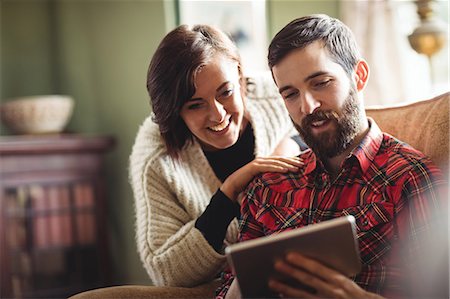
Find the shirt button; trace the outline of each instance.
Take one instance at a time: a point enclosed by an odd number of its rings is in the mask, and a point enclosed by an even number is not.
[[[363,223],[363,225],[366,225],[364,226],[368,225],[368,220],[364,220]]]

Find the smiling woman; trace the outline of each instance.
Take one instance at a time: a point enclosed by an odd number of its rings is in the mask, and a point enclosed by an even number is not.
[[[135,199],[137,243],[142,262],[154,284],[161,286],[193,286],[214,279],[225,265],[224,246],[237,240],[237,223],[235,219],[240,213],[239,195],[254,176],[261,172],[271,171],[278,172],[296,171],[301,164],[300,159],[293,157],[299,153],[298,145],[288,136],[295,132],[282,100],[275,92],[269,93],[267,86],[252,85],[252,91],[243,75],[241,59],[236,47],[224,33],[213,27],[205,25],[188,26],[182,25],[169,32],[161,42],[151,61],[148,73],[147,84],[154,115],[148,117],[139,129],[130,159],[130,177]],[[274,152],[279,156],[271,156]]]
[[[244,107],[239,83],[240,79],[238,71],[239,67],[237,63],[225,58],[220,55],[215,55],[208,64],[199,69],[195,76],[194,82],[196,87],[196,91],[192,98],[186,101],[181,110],[180,115],[188,128],[198,139],[204,149],[208,151],[213,151],[227,148],[236,143],[242,131],[247,126],[247,121],[244,117]]]

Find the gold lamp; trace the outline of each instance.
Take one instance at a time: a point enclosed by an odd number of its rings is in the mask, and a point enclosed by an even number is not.
[[[408,37],[411,47],[420,54],[424,54],[428,57],[431,68],[431,57],[445,45],[447,40],[447,33],[439,21],[434,16],[434,12],[432,7],[432,3],[435,0],[417,0],[415,2],[417,6],[417,12],[420,18],[420,24]]]
[[[417,12],[420,18],[421,23],[412,33],[412,34],[408,36],[410,44],[415,51],[421,54],[424,54],[430,57],[441,49],[445,45],[447,38],[446,32],[439,23],[434,16],[432,5],[433,0],[419,0],[415,2],[417,6]]]

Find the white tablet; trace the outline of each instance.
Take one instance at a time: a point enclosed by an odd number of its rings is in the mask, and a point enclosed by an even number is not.
[[[304,255],[315,259],[347,276],[351,276],[359,273],[361,266],[358,244],[356,239],[355,218],[351,216],[345,216],[304,227],[235,244],[228,246],[225,250],[228,260],[238,280],[243,298],[275,297],[268,287],[268,281],[271,276],[283,279],[273,267],[275,260],[284,257],[286,253],[296,251]]]

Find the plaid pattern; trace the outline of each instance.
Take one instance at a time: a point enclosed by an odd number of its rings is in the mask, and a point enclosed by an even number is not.
[[[326,170],[310,149],[302,153],[301,157],[306,165],[296,173],[266,173],[254,179],[247,189],[247,195],[241,208],[242,218],[240,224],[240,241],[252,239],[351,214],[356,218],[357,232],[363,269],[353,280],[364,289],[387,296],[395,297],[404,295],[405,287],[403,280],[407,270],[415,256],[414,251],[410,252],[410,261],[400,245],[416,240],[417,233],[427,231],[434,216],[439,214],[439,210],[446,206],[447,191],[446,184],[439,169],[432,164],[424,155],[389,135],[381,132],[373,120],[369,120],[371,129],[362,142],[343,163],[339,174],[332,182]],[[232,279],[227,275],[223,286],[217,290],[217,298],[223,298]],[[418,241],[411,248],[420,247]]]

